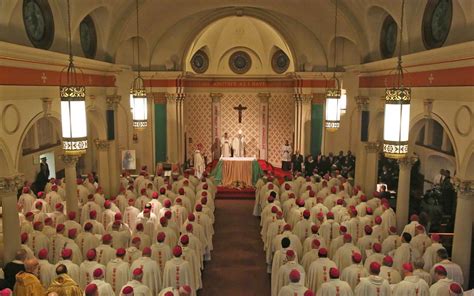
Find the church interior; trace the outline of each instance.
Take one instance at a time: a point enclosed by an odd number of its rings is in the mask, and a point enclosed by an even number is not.
[[[42,255],[30,245],[40,223],[46,230],[48,217],[53,237],[65,223],[70,212],[77,212],[78,232],[88,232],[83,214],[89,202],[99,205],[95,212],[111,224],[93,235],[102,243],[106,232],[114,233],[114,216],[106,216],[107,209],[124,216],[131,200],[137,216],[117,225],[129,228],[130,241],[119,248],[114,235],[115,250],[134,248],[135,225],[141,224],[152,239],[147,247],[142,243],[139,257],[150,248],[153,259],[158,230],[175,231],[175,243],[169,243],[169,258],[185,254],[191,266],[191,281],[165,285],[167,267],[162,266],[160,282],[152,287],[143,268],[143,285],[112,286],[114,292],[105,292],[88,282],[79,284],[82,295],[134,295],[177,295],[334,295],[329,284],[314,282],[317,265],[288,270],[280,284],[278,266],[292,262],[290,251],[281,256],[284,247],[267,237],[280,212],[295,235],[305,220],[305,207],[310,216],[306,236],[298,237],[302,245],[317,224],[316,237],[322,236],[323,225],[333,219],[348,231],[334,231],[341,241],[352,235],[353,245],[363,240],[352,233],[352,220],[366,212],[365,202],[374,210],[370,233],[380,225],[388,238],[393,225],[397,239],[410,244],[404,237],[410,224],[414,242],[419,229],[431,245],[436,240],[446,249],[450,264],[456,265],[455,277],[448,267],[449,284],[445,294],[433,292],[441,256],[427,270],[431,295],[457,295],[455,284],[467,291],[474,288],[474,1],[466,0],[89,0],[0,0],[0,193],[1,201],[0,266],[4,268],[4,277],[0,274],[0,288],[18,291],[16,286],[3,285],[8,278],[6,268],[28,245],[34,255],[25,260],[25,270]],[[326,248],[338,267],[326,275],[347,285],[342,276],[347,265],[336,260],[342,253],[321,238],[321,247],[308,242],[308,249],[319,249],[315,256],[321,259]],[[204,228],[206,244],[188,254],[186,224]],[[361,289],[362,279],[341,295],[376,295]],[[386,295],[404,295],[401,284],[391,283]],[[398,266],[402,278],[412,276],[406,264],[417,265],[415,260]],[[367,273],[375,277],[376,264],[385,265],[381,262],[364,266]],[[141,281],[140,272],[130,269],[129,279]],[[398,248],[382,254],[397,260]],[[193,213],[208,222],[196,222],[186,215]],[[42,210],[35,207],[39,199],[49,204]],[[83,258],[76,265],[85,262],[89,250],[82,248]],[[320,221],[315,208],[326,207]],[[149,286],[148,293],[139,294],[140,286]],[[283,258],[275,270],[276,253]],[[295,256],[305,263],[301,249]],[[153,219],[144,214],[150,205]],[[45,294],[52,286],[42,283]],[[299,283],[300,292],[289,293]],[[154,229],[146,230],[152,219]],[[108,279],[108,263],[103,269]],[[360,250],[366,261],[366,249]]]

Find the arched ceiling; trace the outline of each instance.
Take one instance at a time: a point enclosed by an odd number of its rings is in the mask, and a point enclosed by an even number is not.
[[[311,68],[318,69],[330,66],[331,56],[331,45],[334,39],[334,16],[336,0],[158,0],[139,0],[139,18],[141,30],[140,34],[149,50],[147,63],[150,68],[159,69],[172,62],[174,70],[181,70],[186,56],[197,35],[212,22],[233,15],[247,15],[262,20],[277,30],[292,50],[296,61],[295,70]],[[73,43],[77,46],[76,55],[81,53],[77,30],[82,19],[88,14],[92,16],[98,28],[99,45],[97,59],[113,61],[119,48],[136,35],[135,1],[125,0],[73,0],[71,4]],[[389,14],[398,22],[400,15],[401,1],[393,0],[366,0],[348,1],[338,0],[338,36],[350,41],[355,47],[361,60],[368,61],[380,59],[378,48],[382,15]],[[22,8],[23,0],[0,1],[0,40],[31,46],[24,30],[22,18]],[[452,30],[456,30],[445,44],[453,44],[467,41],[473,38],[472,27],[474,17],[472,1],[453,0],[454,9]],[[406,1],[406,29],[405,35],[406,53],[424,50],[420,35],[420,26],[426,1]],[[50,51],[66,52],[66,1],[58,0],[49,0],[55,22],[55,39]]]

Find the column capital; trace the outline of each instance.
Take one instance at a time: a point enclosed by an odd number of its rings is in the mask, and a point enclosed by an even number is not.
[[[271,96],[271,93],[267,92],[263,93],[258,93],[257,95],[260,100],[260,103],[268,103],[269,100]]]
[[[302,94],[301,97],[302,102],[305,103],[311,103],[313,100],[314,94]]]
[[[71,155],[61,155],[60,157],[62,161],[63,161],[66,166],[75,166],[78,160],[79,160],[79,156]]]
[[[454,186],[458,194],[458,197],[466,199],[474,199],[474,180],[464,180],[457,178],[453,178],[454,184]]]
[[[361,111],[366,111],[368,109],[369,101],[369,97],[365,96],[356,96],[355,98],[358,110]]]
[[[405,158],[398,159],[398,163],[401,169],[402,168],[411,169],[411,167],[418,159],[418,157],[413,156],[409,156],[407,157],[403,157]]]
[[[0,196],[8,195],[14,193],[22,186],[23,186],[25,178],[23,174],[15,174],[17,175],[8,176],[4,176],[0,177]]]
[[[178,93],[177,95],[176,93],[176,98],[178,102],[183,102],[186,96],[186,94],[184,93]]]
[[[219,103],[223,95],[223,93],[215,93],[211,92],[210,95],[211,98],[213,103]]]
[[[121,100],[121,96],[119,95],[109,95],[105,97],[107,98],[106,99],[107,109],[110,110],[116,110],[117,107]]]
[[[376,153],[380,152],[380,150],[382,146],[380,142],[366,142],[365,144],[365,148],[368,153]]]
[[[41,98],[43,111],[45,117],[49,117],[53,114],[51,114],[52,103],[53,99],[48,97],[43,97],[45,98]]]
[[[165,96],[166,100],[168,104],[172,104],[176,103],[177,98],[177,94],[173,93],[166,93]]]
[[[427,98],[428,99],[424,99],[423,104],[424,102],[424,118],[429,119],[431,118],[432,111],[433,105],[433,99]]]
[[[98,139],[94,139],[95,147],[96,145],[97,150],[102,151],[107,151],[109,149],[110,143],[106,140],[101,140],[97,138]]]

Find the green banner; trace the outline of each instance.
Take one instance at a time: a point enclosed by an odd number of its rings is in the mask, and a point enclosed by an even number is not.
[[[166,104],[154,104],[155,119],[154,123],[155,133],[155,162],[166,162],[167,158],[167,123]]]
[[[324,118],[324,105],[320,104],[312,104],[311,115],[311,154],[314,156],[318,155],[321,152],[322,142]]]

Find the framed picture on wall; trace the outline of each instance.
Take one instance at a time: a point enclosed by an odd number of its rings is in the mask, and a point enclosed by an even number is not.
[[[122,170],[135,170],[136,168],[136,151],[134,150],[123,150],[121,156]]]

